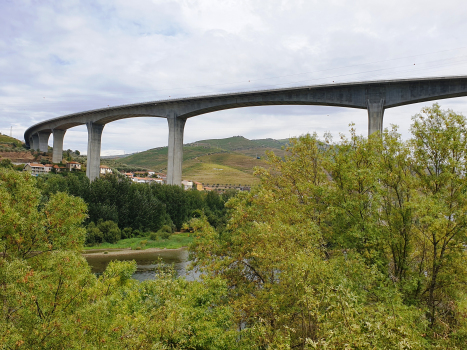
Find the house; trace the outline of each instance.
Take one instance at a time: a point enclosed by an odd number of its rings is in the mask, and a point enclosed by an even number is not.
[[[59,173],[57,172],[62,172],[66,170],[66,167],[60,167],[59,165],[55,164],[55,166],[54,164],[52,168],[55,172]]]
[[[184,188],[184,190],[188,190],[193,188],[193,183],[192,181],[182,180],[182,182],[181,182]]]
[[[148,176],[151,176],[157,174],[153,171],[148,171]]]
[[[24,166],[23,171],[26,171],[31,172],[32,175],[35,175],[47,173],[46,168],[43,164],[33,163],[28,163]]]
[[[202,184],[202,183],[194,181],[193,183],[194,183],[196,190],[201,191],[205,190],[204,189],[203,185]]]
[[[51,164],[45,164],[44,167],[45,172],[47,172],[47,173],[51,171],[53,167],[53,165]]]
[[[125,176],[129,178],[133,178],[134,174],[130,172],[128,173],[124,173]]]
[[[130,179],[134,182],[139,183],[158,183],[163,184],[163,180],[161,179],[145,177],[146,178],[138,177],[133,177]]]
[[[105,174],[103,175],[107,174],[112,173],[112,171],[109,166],[104,165],[100,165],[100,174]]]
[[[71,161],[66,164],[67,171],[68,170],[70,171],[75,170],[81,170],[81,164],[77,162],[73,161]]]

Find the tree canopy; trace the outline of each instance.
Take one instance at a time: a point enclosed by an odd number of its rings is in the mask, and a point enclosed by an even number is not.
[[[225,279],[229,287],[229,301],[235,311],[236,322],[258,330],[263,335],[257,339],[259,346],[330,349],[345,348],[463,348],[467,342],[467,302],[465,288],[467,280],[466,247],[467,182],[465,177],[467,162],[467,133],[465,117],[450,111],[444,111],[436,104],[413,117],[412,139],[403,141],[395,126],[369,138],[360,137],[352,127],[350,139],[343,136],[334,144],[328,134],[322,142],[314,134],[292,139],[285,160],[270,154],[270,168],[256,171],[262,184],[250,193],[242,193],[228,203],[232,214],[226,230],[218,233],[201,218],[192,223],[200,236],[192,248],[195,265],[212,277]]]

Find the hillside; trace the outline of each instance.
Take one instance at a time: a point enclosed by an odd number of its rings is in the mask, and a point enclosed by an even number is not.
[[[9,148],[22,147],[23,142],[15,138],[2,134],[0,134],[0,147],[5,147]]]
[[[225,184],[241,184],[249,185],[254,184],[258,181],[253,175],[253,167],[258,166],[265,166],[265,151],[272,150],[278,155],[283,156],[284,152],[281,148],[287,144],[288,140],[278,140],[270,139],[250,140],[241,136],[229,137],[231,138],[204,140],[184,145],[183,152],[183,178],[210,184],[214,183]],[[149,150],[114,160],[117,167],[125,164],[129,166],[139,167],[162,172],[166,172],[168,147],[162,147]]]
[[[10,159],[14,163],[27,163],[33,161],[34,157],[29,150],[23,148],[23,142],[15,138],[2,134],[0,134],[0,161],[3,159]]]

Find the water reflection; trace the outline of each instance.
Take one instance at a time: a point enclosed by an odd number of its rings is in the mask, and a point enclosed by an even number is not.
[[[189,280],[194,280],[199,278],[199,273],[191,271],[187,273],[186,268],[189,263],[188,256],[188,251],[184,249],[178,249],[174,250],[168,249],[167,250],[155,251],[136,251],[133,253],[127,250],[122,250],[120,255],[117,251],[105,255],[96,253],[101,253],[105,250],[98,251],[94,251],[90,254],[86,254],[85,257],[92,269],[92,272],[98,274],[102,273],[105,269],[110,261],[115,260],[125,261],[134,260],[137,262],[137,270],[133,277],[135,279],[142,281],[149,279],[154,279],[155,275],[154,268],[156,267],[155,262],[161,259],[164,263],[173,264],[178,276],[182,276]]]

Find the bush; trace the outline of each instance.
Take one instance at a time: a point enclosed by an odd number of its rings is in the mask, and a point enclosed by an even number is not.
[[[150,239],[154,241],[156,241],[160,238],[159,237],[158,233],[154,232],[151,232],[149,236]]]
[[[171,233],[170,232],[162,231],[162,229],[158,231],[157,234],[160,238],[164,239],[168,239],[171,235]]]
[[[86,231],[86,242],[85,240],[86,245],[93,245],[103,243],[104,238],[102,233],[99,229],[94,223],[95,222],[92,222],[87,226]]]
[[[161,229],[159,231],[164,232],[171,233],[169,234],[173,233],[173,228],[171,226],[167,225],[163,225]]]
[[[133,237],[134,232],[131,227],[125,227],[121,232],[121,237],[122,239],[131,238]]]
[[[116,243],[117,241],[121,239],[121,232],[116,223],[110,220],[106,221],[104,221],[100,220],[97,225],[98,229],[102,232],[104,240],[109,243]]]

